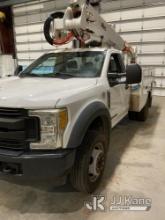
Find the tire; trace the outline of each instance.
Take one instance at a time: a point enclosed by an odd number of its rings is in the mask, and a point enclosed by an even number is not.
[[[149,112],[149,97],[143,109],[139,112],[137,112],[137,121],[143,121],[143,122],[147,120]]]
[[[77,151],[75,163],[70,176],[70,180],[73,187],[77,190],[81,192],[87,193],[91,193],[95,191],[99,184],[101,180],[104,170],[106,158],[106,154],[108,146],[105,145],[107,145],[106,136],[96,131],[89,131],[85,137],[82,144],[78,150]]]
[[[149,108],[151,103],[150,104],[150,99],[148,96],[148,99],[145,105],[141,111],[139,112],[135,112],[129,111],[128,115],[130,120],[143,121],[143,122],[147,120],[149,112]]]
[[[128,116],[130,120],[137,120],[137,112],[129,111]]]
[[[149,98],[148,96],[149,101],[148,99],[149,108],[153,107],[152,106],[152,101],[153,101],[151,93],[149,93]]]

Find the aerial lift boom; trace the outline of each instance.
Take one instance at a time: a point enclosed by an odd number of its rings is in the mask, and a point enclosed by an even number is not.
[[[99,12],[100,0],[72,0],[70,5],[67,8],[65,12],[56,12],[49,17],[45,23],[44,30],[45,36],[48,42],[54,45],[61,45],[72,41],[74,37],[80,41],[82,47],[93,46],[97,46],[102,47],[106,46],[115,48],[124,52],[130,55],[132,64],[136,62],[136,54],[133,48],[115,31],[113,27],[109,24],[100,16]],[[54,33],[52,39],[49,34],[50,29],[50,24],[53,20],[53,31]]]

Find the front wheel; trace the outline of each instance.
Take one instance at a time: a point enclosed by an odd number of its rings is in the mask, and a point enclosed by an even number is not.
[[[93,131],[89,131],[85,137],[83,141],[82,146],[78,149],[74,166],[70,176],[71,182],[74,188],[78,190],[79,191],[87,193],[92,193],[98,186],[101,180],[104,170],[106,158],[106,154],[107,148],[106,143],[107,143],[105,135],[101,134],[99,133],[101,132]]]

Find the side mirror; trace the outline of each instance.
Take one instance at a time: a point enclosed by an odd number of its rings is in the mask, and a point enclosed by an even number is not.
[[[136,84],[141,83],[142,79],[142,69],[140,65],[136,64],[129,64],[131,65],[127,65],[126,70],[126,80],[127,84]]]
[[[22,65],[18,65],[14,73],[15,76],[19,75],[20,72],[23,71],[23,66]]]

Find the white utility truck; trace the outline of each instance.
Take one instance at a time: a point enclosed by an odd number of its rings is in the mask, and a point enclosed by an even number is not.
[[[148,111],[152,101],[152,69],[147,69],[143,70],[136,62],[136,54],[133,50],[100,16],[98,11],[94,7],[98,8],[100,1],[82,1],[74,0],[64,12],[57,12],[51,15],[46,21],[44,27],[45,36],[48,42],[53,45],[59,45],[66,44],[72,41],[75,48],[65,49],[57,49],[52,53],[45,54],[34,62],[17,76],[1,79],[0,84],[0,174],[2,178],[34,179],[32,180],[50,179],[59,185],[65,183],[68,178],[72,184],[77,190],[89,193],[93,192],[96,188],[101,180],[103,174],[107,153],[110,143],[110,137],[111,129],[118,123],[128,114],[131,119],[142,121],[147,119]],[[54,34],[51,34],[53,29]]]

